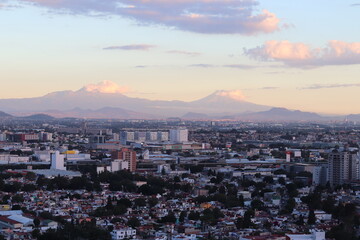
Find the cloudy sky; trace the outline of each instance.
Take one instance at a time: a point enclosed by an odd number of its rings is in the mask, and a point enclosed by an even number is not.
[[[196,0],[0,0],[0,76],[1,98],[13,98],[41,96],[53,91],[86,89],[93,90],[99,88],[98,82],[104,82],[100,87],[105,91],[124,93],[129,96],[141,98],[191,101],[204,97],[217,90],[230,90],[246,100],[255,103],[323,113],[360,113],[360,0],[354,0]]]

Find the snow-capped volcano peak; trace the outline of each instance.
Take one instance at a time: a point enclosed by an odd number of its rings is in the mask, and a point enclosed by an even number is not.
[[[215,97],[216,96],[226,97],[235,100],[240,101],[244,101],[245,99],[245,97],[241,90],[219,90],[214,93]]]
[[[124,86],[121,86],[116,83],[111,81],[106,80],[95,84],[89,84],[80,89],[79,91],[82,91],[94,93],[118,93],[122,94],[128,92],[128,87]]]

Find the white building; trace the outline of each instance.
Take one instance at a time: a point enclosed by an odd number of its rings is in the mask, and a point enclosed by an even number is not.
[[[315,166],[312,173],[313,175],[313,184],[316,185],[325,185],[327,183],[328,179],[328,171],[327,166]]]
[[[64,155],[62,155],[58,152],[60,151],[56,151],[53,153],[51,153],[51,169],[62,170],[66,170],[66,167],[64,165]]]
[[[145,142],[146,140],[146,132],[136,131],[135,134],[135,141],[138,142]]]
[[[48,142],[53,140],[53,134],[51,133],[45,132],[41,132],[40,131],[39,136],[40,141]]]
[[[0,133],[0,141],[6,141],[6,134],[4,133]]]
[[[178,234],[180,235],[176,235],[172,236],[172,240],[196,240],[198,239],[196,235],[197,234],[188,234],[190,235],[182,234]]]
[[[111,162],[111,172],[114,172],[122,170],[126,170],[130,169],[130,162],[128,161],[116,159]]]
[[[157,166],[157,173],[161,173],[165,172],[167,174],[171,172],[171,169],[170,164],[161,164]]]
[[[286,234],[287,239],[292,240],[325,240],[325,232],[323,231],[313,231],[312,233],[308,234]]]
[[[171,142],[180,143],[187,142],[188,140],[188,129],[184,129],[178,128],[180,129],[171,129],[170,132],[170,140]]]
[[[91,156],[92,155],[83,153],[73,154],[69,154],[67,153],[64,155],[67,161],[78,161],[91,160]]]
[[[112,136],[112,140],[117,141],[121,140],[120,139],[120,135],[116,133],[113,133]]]
[[[114,229],[111,233],[112,239],[115,240],[121,240],[126,238],[128,239],[135,238],[136,236],[136,230],[132,228],[122,228],[118,229]]]
[[[48,150],[44,150],[40,151],[35,151],[34,154],[38,160],[45,162],[50,162],[51,158],[51,153],[54,151]]]
[[[132,142],[136,141],[135,140],[135,134],[136,133],[127,131],[124,131],[120,132],[120,141],[122,144],[126,144],[127,141]]]
[[[30,157],[28,156],[21,156],[6,154],[1,154],[0,157],[0,162],[7,163],[7,164],[23,162],[28,162],[30,161]]]
[[[106,171],[111,172],[111,166],[98,166],[97,165],[96,170],[98,174]]]
[[[157,132],[157,141],[160,142],[169,141],[169,132]]]
[[[142,154],[142,158],[145,160],[149,160],[150,158],[150,153],[148,149],[146,149]]]
[[[157,132],[152,132],[148,131],[147,133],[146,131],[146,141],[150,141],[153,142],[157,141]]]

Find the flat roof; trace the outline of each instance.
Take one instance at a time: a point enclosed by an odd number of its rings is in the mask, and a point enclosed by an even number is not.
[[[81,176],[83,175],[79,172],[73,171],[62,170],[52,169],[43,169],[39,170],[27,170],[39,175],[43,175],[47,177],[54,176],[67,176],[74,177]]]

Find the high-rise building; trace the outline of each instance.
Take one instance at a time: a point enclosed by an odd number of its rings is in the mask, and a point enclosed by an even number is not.
[[[146,140],[146,132],[138,131],[136,131],[135,134],[135,141],[138,142],[145,142]]]
[[[53,135],[52,133],[42,132],[40,132],[39,135],[39,140],[42,141],[49,142],[47,141],[52,141]]]
[[[104,135],[99,134],[101,135],[94,135],[90,137],[90,143],[94,144],[101,143],[105,143],[106,141],[106,136]]]
[[[0,133],[0,141],[6,141],[7,136],[6,135],[5,133]]]
[[[180,143],[187,142],[188,140],[188,129],[184,129],[178,128],[180,129],[171,129],[170,132],[170,140],[171,142]]]
[[[122,160],[128,162],[128,168],[131,172],[135,172],[136,170],[136,152],[130,149],[126,148],[122,148],[121,150],[112,152],[112,159],[115,160]]]
[[[51,169],[58,170],[66,170],[66,167],[64,165],[64,155],[62,155],[58,152],[60,151],[56,151],[53,153],[51,153]]]
[[[157,132],[155,132],[147,131],[146,134],[146,141],[154,142],[157,141]]]
[[[121,140],[120,139],[120,135],[116,133],[113,133],[112,136],[112,140],[117,141]]]
[[[159,132],[161,131],[157,132],[157,141],[160,142],[169,141],[169,132],[165,131],[167,132]]]
[[[120,142],[125,145],[128,143],[126,142],[134,142],[135,140],[135,133],[133,132],[127,131],[123,131],[121,132],[120,133]]]
[[[331,186],[341,185],[342,184],[347,183],[354,180],[359,180],[359,155],[345,151],[343,152],[333,152],[329,154],[328,165],[329,174],[328,175]]]
[[[313,168],[312,175],[313,184],[316,185],[326,185],[326,184],[328,180],[328,166],[326,165],[318,165]]]

